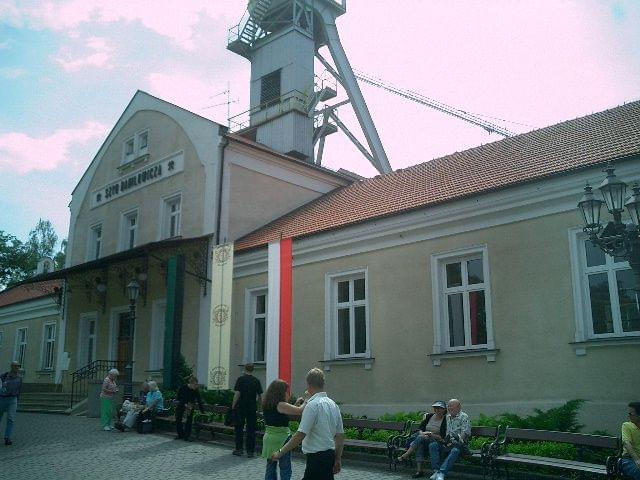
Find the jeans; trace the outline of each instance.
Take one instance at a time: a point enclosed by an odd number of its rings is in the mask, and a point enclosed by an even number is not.
[[[633,458],[629,457],[625,457],[621,459],[621,473],[622,473],[628,476],[633,480],[640,480],[640,468],[635,462]]]
[[[15,419],[17,408],[17,397],[0,397],[0,424],[5,412],[7,413],[7,418],[5,431],[4,438],[10,440]]]
[[[280,480],[290,480],[292,475],[291,458],[291,452],[289,452],[282,456],[278,462],[268,461],[266,467],[265,476],[265,480],[277,480],[277,471],[278,464],[280,469]]]
[[[106,427],[111,426],[111,423],[113,415],[113,398],[106,398],[100,397],[101,409],[101,425],[103,428]]]
[[[435,440],[433,440],[422,436],[418,434],[415,439],[411,443],[411,447],[415,448],[416,458],[416,462],[423,462],[425,459],[425,451],[429,444]]]
[[[177,433],[179,438],[189,438],[191,434],[194,412],[195,408],[191,408],[187,416],[186,421],[184,427],[182,421],[186,410],[186,406],[181,405],[176,408],[175,414]]]
[[[237,422],[235,428],[235,442],[236,450],[243,451],[243,430],[246,422],[246,450],[248,454],[253,454],[255,449],[255,442],[256,414],[256,410],[245,410],[241,408],[238,408],[237,413]]]
[[[441,451],[447,451],[446,447],[437,442],[433,442],[429,444],[429,451],[432,469],[440,472],[446,475],[451,469],[461,453],[460,448],[454,447],[450,450],[446,458],[442,464],[440,464],[440,455]]]

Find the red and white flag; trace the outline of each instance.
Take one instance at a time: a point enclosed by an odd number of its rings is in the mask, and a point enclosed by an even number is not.
[[[292,334],[292,238],[288,238],[268,244],[268,297],[266,363],[266,387],[274,380],[279,378],[284,380],[291,386]]]

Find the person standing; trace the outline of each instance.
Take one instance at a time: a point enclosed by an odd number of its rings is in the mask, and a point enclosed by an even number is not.
[[[471,436],[471,422],[469,417],[465,412],[461,411],[461,402],[457,399],[452,399],[447,404],[446,431],[445,443],[433,442],[429,443],[429,451],[431,463],[434,472],[429,480],[443,480],[450,470],[460,455],[468,452],[468,442]],[[442,451],[447,452],[447,456],[444,462],[440,463],[440,455]]]
[[[11,437],[17,410],[18,397],[19,397],[22,384],[22,378],[19,373],[20,363],[14,360],[10,365],[10,370],[0,376],[0,424],[6,411],[7,417],[4,437],[5,445],[8,446],[12,445]]]
[[[275,462],[302,444],[302,450],[306,455],[306,467],[303,480],[333,480],[335,475],[341,471],[341,459],[344,442],[344,430],[340,410],[334,401],[328,397],[324,389],[325,377],[323,371],[317,368],[312,368],[306,376],[307,390],[310,397],[300,406],[304,408],[298,430],[284,446],[270,456]]]
[[[630,402],[628,406],[629,421],[622,424],[622,433],[623,453],[620,466],[623,474],[628,476],[633,480],[640,480],[640,402]]]
[[[280,470],[280,480],[290,480],[292,473],[290,452],[280,457],[279,461],[272,461],[270,457],[286,443],[291,435],[289,428],[289,416],[298,416],[303,412],[303,407],[289,404],[286,400],[287,392],[290,386],[283,380],[279,379],[271,382],[263,398],[262,407],[265,425],[265,433],[263,439],[262,457],[267,459],[265,475],[265,480],[277,480],[277,466]]]
[[[113,403],[114,397],[118,390],[117,385],[115,381],[119,375],[119,371],[113,367],[108,373],[103,382],[100,395],[101,403],[101,425],[104,431],[110,431],[114,428],[111,425],[113,415]]]
[[[255,436],[257,403],[261,403],[261,396],[263,392],[261,384],[259,380],[253,376],[254,367],[252,363],[245,364],[243,375],[238,378],[234,387],[234,395],[232,403],[232,410],[237,410],[235,430],[235,449],[232,454],[238,456],[242,456],[243,452],[243,430],[246,422],[246,451],[249,458],[254,457],[255,445]]]
[[[177,434],[176,439],[182,439],[186,441],[190,441],[194,410],[197,403],[201,413],[204,413],[203,405],[198,387],[198,381],[196,377],[192,375],[188,378],[187,384],[181,386],[177,393],[176,402],[177,404],[175,413]],[[186,420],[184,426],[182,421],[186,413]]]

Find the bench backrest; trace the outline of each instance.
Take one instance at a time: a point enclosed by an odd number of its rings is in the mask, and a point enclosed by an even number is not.
[[[478,426],[472,426],[471,431],[471,437],[482,437],[497,438],[498,432],[498,427]]]
[[[505,434],[505,442],[512,440],[546,441],[571,444],[578,446],[586,446],[612,449],[617,450],[619,447],[619,439],[615,437],[575,433],[540,430],[511,428],[507,428]]]
[[[229,407],[224,405],[212,405],[207,404],[203,405],[203,410],[207,413],[221,414],[225,414],[229,411]]]
[[[343,426],[346,428],[369,429],[376,430],[385,430],[403,432],[405,428],[406,423],[402,422],[396,422],[362,419],[346,418],[348,419],[343,419]]]

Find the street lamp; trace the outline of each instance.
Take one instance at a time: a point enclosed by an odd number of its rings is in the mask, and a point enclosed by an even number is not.
[[[586,184],[584,195],[578,203],[584,222],[584,232],[588,234],[591,242],[607,254],[627,260],[632,268],[635,279],[635,290],[640,292],[640,186],[636,182],[632,188],[633,194],[624,202],[627,185],[615,176],[613,167],[610,163],[605,170],[607,175],[599,188],[605,201],[595,198],[590,185]],[[604,227],[600,222],[600,209],[603,203],[606,203],[607,209],[613,218]],[[633,223],[626,224],[621,221],[625,206]]]
[[[139,295],[140,287],[137,281],[134,278],[126,287],[129,303],[130,312],[129,319],[129,332],[127,364],[125,367],[125,373],[126,379],[124,395],[124,399],[131,401],[133,397],[132,386],[133,380],[132,376],[133,350],[133,342],[136,314],[136,303]]]

